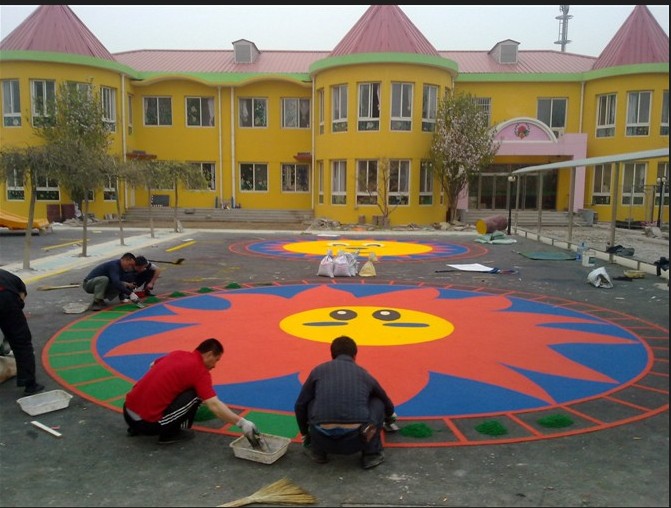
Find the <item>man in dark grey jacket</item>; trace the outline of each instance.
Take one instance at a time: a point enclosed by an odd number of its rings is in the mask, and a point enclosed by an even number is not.
[[[105,299],[111,300],[118,296],[120,300],[129,299],[135,303],[140,299],[133,291],[134,283],[122,281],[122,275],[126,272],[131,272],[134,270],[136,258],[132,253],[125,253],[120,259],[112,260],[103,263],[93,268],[83,281],[82,287],[86,292],[94,295],[94,300],[89,308],[94,311],[98,311],[104,308],[106,304]]]
[[[362,451],[362,468],[367,469],[380,465],[384,460],[383,448],[380,433],[384,423],[392,421],[395,417],[393,403],[379,383],[368,371],[356,364],[357,346],[354,340],[346,336],[340,336],[331,342],[331,354],[332,360],[319,365],[312,370],[304,384],[295,404],[295,412],[298,425],[303,438],[303,444],[309,456],[317,463],[324,463],[328,461],[327,453],[350,454]]]

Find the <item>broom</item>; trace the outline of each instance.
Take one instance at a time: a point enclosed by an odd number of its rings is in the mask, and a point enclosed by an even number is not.
[[[303,504],[313,504],[317,502],[316,498],[312,495],[293,483],[288,478],[284,478],[263,487],[251,495],[225,504],[219,505],[221,507],[237,507],[255,503],[296,505]]]

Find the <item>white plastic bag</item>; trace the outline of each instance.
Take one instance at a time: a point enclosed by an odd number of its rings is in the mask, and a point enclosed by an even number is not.
[[[587,282],[593,285],[598,288],[613,288],[613,284],[609,275],[606,271],[604,267],[599,267],[588,274],[587,278]]]
[[[329,249],[324,257],[320,262],[318,270],[318,276],[324,276],[332,278],[334,277],[334,260],[331,249]]]

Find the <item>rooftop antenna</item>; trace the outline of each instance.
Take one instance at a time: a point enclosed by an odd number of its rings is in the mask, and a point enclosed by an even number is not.
[[[561,44],[561,51],[564,52],[566,51],[566,45],[572,42],[568,38],[568,20],[574,16],[568,14],[570,5],[559,5],[560,9],[561,15],[556,17],[555,19],[559,20],[559,39],[554,44]]]

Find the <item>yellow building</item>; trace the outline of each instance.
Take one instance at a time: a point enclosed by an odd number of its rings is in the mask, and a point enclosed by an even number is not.
[[[0,43],[3,119],[0,134],[1,147],[38,143],[31,126],[62,82],[89,83],[99,87],[112,140],[111,152],[122,157],[149,157],[198,163],[210,183],[208,190],[178,190],[181,208],[210,208],[232,206],[262,210],[302,210],[348,224],[381,215],[381,210],[362,182],[380,181],[383,165],[388,165],[388,196],[393,210],[391,224],[428,224],[445,220],[447,204],[427,165],[438,99],[448,90],[471,93],[486,113],[501,145],[493,165],[483,170],[477,183],[465,191],[458,206],[461,210],[504,210],[511,199],[508,177],[513,170],[530,165],[668,147],[668,37],[644,5],[637,5],[598,58],[557,51],[522,50],[520,41],[503,40],[488,51],[437,51],[396,5],[372,5],[332,51],[262,51],[250,40],[233,41],[231,50],[192,51],[170,50],[142,50],[111,54],[66,5],[42,5]],[[610,220],[611,189],[618,185],[622,220],[653,221],[660,206],[658,179],[668,179],[668,159],[625,163],[618,183],[610,165],[578,169],[574,182],[574,211],[591,208],[601,220]],[[569,170],[561,170],[519,177],[519,209],[567,211],[569,206]],[[95,190],[91,210],[97,217],[116,213],[115,195],[118,190],[124,208],[174,204],[174,190],[126,188],[111,181],[108,187]],[[53,179],[38,182],[37,217],[66,218],[73,204]],[[20,180],[0,182],[0,211],[27,216],[28,200]],[[668,186],[663,193],[664,222],[668,222]]]

